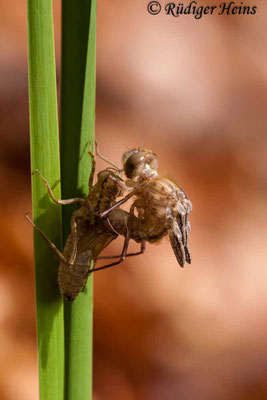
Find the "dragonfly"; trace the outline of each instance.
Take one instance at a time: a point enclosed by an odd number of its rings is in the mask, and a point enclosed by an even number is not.
[[[180,266],[184,267],[185,263],[191,264],[192,259],[189,251],[188,242],[188,237],[191,230],[189,219],[189,215],[192,210],[192,204],[183,190],[170,180],[159,175],[158,170],[158,162],[157,155],[149,150],[138,148],[125,152],[122,157],[123,169],[127,179],[124,183],[119,185],[130,192],[125,197],[111,205],[105,211],[97,213],[98,216],[103,218],[110,214],[113,210],[120,206],[134,196],[134,200],[131,206],[128,221],[128,234],[125,238],[126,246],[129,237],[139,240],[152,243],[157,242],[166,235],[168,234],[173,251]],[[135,223],[135,212],[137,213],[139,238],[135,238],[135,235],[133,227]]]

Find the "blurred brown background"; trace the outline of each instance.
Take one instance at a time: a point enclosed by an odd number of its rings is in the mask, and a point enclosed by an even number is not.
[[[191,15],[174,18],[163,15],[153,16],[148,14],[146,1],[102,1],[98,5],[97,72],[97,111],[96,134],[102,153],[118,163],[125,148],[141,145],[158,153],[161,174],[170,177],[185,190],[194,207],[191,219],[192,231],[189,243],[194,263],[183,270],[179,268],[166,238],[158,245],[149,245],[146,253],[138,258],[127,260],[122,267],[95,275],[95,388],[95,400],[185,400],[241,400],[267,399],[267,255],[266,251],[267,229],[267,166],[266,157],[267,135],[267,3],[255,0],[246,3],[259,6],[255,16],[208,16],[196,21]],[[0,399],[34,400],[38,398],[38,390],[35,329],[34,278],[31,228],[24,218],[24,213],[30,209],[30,184],[26,46],[26,2],[0,0],[0,133],[1,137],[0,184],[2,194],[0,198],[0,248],[1,252],[0,271]],[[54,1],[57,51],[59,57],[60,1]],[[121,245],[120,240],[107,251],[112,254],[117,253]],[[104,167],[104,163],[98,162],[98,168]]]

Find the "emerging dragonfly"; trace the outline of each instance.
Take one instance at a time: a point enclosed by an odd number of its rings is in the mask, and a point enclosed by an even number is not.
[[[127,201],[134,195],[135,199],[130,209],[130,214],[128,222],[128,236],[137,240],[132,229],[134,218],[135,209],[137,210],[139,238],[140,241],[144,240],[152,243],[157,241],[167,234],[169,235],[171,245],[178,262],[182,268],[186,262],[191,264],[191,258],[188,247],[188,236],[190,232],[190,224],[188,220],[188,216],[192,210],[192,203],[188,200],[184,191],[168,179],[159,176],[157,171],[158,163],[156,154],[148,150],[134,149],[124,153],[122,159],[124,172],[128,179],[122,187],[123,187],[131,192],[118,202],[113,204],[103,212],[97,213],[101,217],[105,217],[113,210]]]
[[[32,222],[28,215],[26,215],[27,220],[34,226],[45,240],[60,261],[58,276],[59,287],[62,294],[68,300],[73,301],[80,292],[84,290],[88,276],[92,272],[111,267],[120,263],[128,256],[132,256],[140,254],[145,251],[145,242],[141,239],[141,248],[139,252],[127,254],[128,245],[130,237],[128,234],[127,226],[129,215],[126,211],[116,208],[107,219],[100,218],[94,214],[104,211],[106,208],[115,203],[117,197],[122,195],[120,181],[123,185],[120,175],[116,170],[108,169],[99,172],[97,183],[93,186],[93,181],[95,169],[95,160],[93,154],[89,153],[93,160],[91,173],[89,181],[89,193],[87,198],[76,198],[64,200],[60,200],[56,199],[46,179],[41,175],[39,171],[35,171],[43,180],[48,190],[49,195],[55,203],[62,205],[77,203],[81,204],[81,207],[73,213],[71,220],[71,232],[68,238],[63,251],[58,250],[44,232]],[[120,256],[102,257],[98,257],[102,250],[108,246],[119,234],[127,236],[122,252]],[[99,259],[106,259],[108,258],[119,258],[119,261],[96,268],[91,268],[91,263]],[[138,229],[138,222],[135,217],[132,223],[132,230],[137,238],[139,236]]]

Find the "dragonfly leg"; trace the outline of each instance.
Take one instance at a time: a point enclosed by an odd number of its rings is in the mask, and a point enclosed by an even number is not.
[[[72,266],[76,263],[75,262],[77,251],[76,237],[74,234],[73,238],[74,238],[73,248],[76,248],[76,253],[73,251],[72,255],[70,260],[67,260],[63,254],[61,252],[56,246],[38,226],[37,227],[30,218],[28,214],[25,215],[26,218],[31,224],[39,233],[43,238],[59,260],[60,261],[67,265]],[[118,256],[103,257],[100,259],[106,259],[111,258],[111,259],[120,257],[119,261],[102,267],[90,269],[88,269],[88,274],[95,271],[96,270],[104,269],[110,267],[114,265],[117,265],[123,261],[126,257],[138,255],[144,253],[145,249],[145,242],[142,242],[140,251],[136,253],[132,253],[124,255],[125,251],[123,248],[122,254]],[[126,247],[126,252],[128,247],[128,243],[126,242],[123,247]],[[77,266],[85,266],[82,264],[77,264]],[[73,230],[72,233],[73,235]]]
[[[90,273],[93,272],[105,269],[118,265],[122,262],[123,262],[126,257],[128,247],[129,243],[129,237],[128,235],[125,237],[124,244],[121,255],[120,254],[120,258],[118,261],[99,267],[90,269],[88,272]]]
[[[114,204],[103,212],[101,213],[94,213],[95,215],[103,218],[104,217],[111,211],[126,202],[135,194],[135,192],[131,192],[122,199],[118,201],[118,202]]]
[[[113,166],[116,170],[120,171],[120,170],[117,165],[113,163],[113,162],[109,160],[105,157],[99,153],[99,148],[98,143],[99,142],[95,141],[95,151],[97,156],[109,164]]]
[[[41,178],[45,184],[47,188],[49,195],[51,198],[56,204],[63,205],[71,204],[76,203],[80,203],[84,204],[86,203],[86,199],[80,198],[74,198],[70,199],[60,200],[55,197],[51,188],[48,182],[38,170],[37,169],[32,173],[38,174]]]
[[[40,234],[52,250],[56,256],[60,261],[66,263],[64,264],[69,264],[65,257],[56,246],[47,236],[40,228],[36,226],[30,218],[28,214],[25,215],[26,218],[31,224]]]
[[[89,180],[89,190],[90,192],[93,186],[93,181],[95,172],[96,164],[95,158],[94,154],[90,151],[88,151],[88,154],[91,156],[92,160],[92,166],[90,175]]]
[[[125,254],[127,255],[124,257],[128,258],[126,257],[136,256],[144,253],[146,248],[146,242],[144,241],[141,242],[140,250],[137,252]],[[97,262],[97,260],[106,259],[110,259],[117,258],[121,257],[121,255],[118,255],[114,256],[101,256],[96,259]]]
[[[116,181],[117,186],[122,189],[125,190],[129,191],[133,191],[135,188],[136,187],[132,187],[127,185],[123,182],[120,180],[116,178],[111,176],[110,179],[114,181],[115,183]]]
[[[139,252],[126,254],[125,258],[128,257],[132,256],[136,256],[144,253],[146,248],[146,244],[145,241],[142,241],[141,243],[140,250]],[[123,260],[116,263],[114,263],[104,266],[104,268],[96,268],[88,269],[88,273],[87,279],[90,273],[101,269],[102,269],[111,267],[117,265],[123,261]],[[121,257],[121,255],[117,255],[119,256],[114,256],[98,257],[95,261],[96,261],[102,259],[112,259]],[[87,281],[87,280],[86,278],[86,283],[81,291],[82,293],[85,289]],[[95,263],[94,261],[94,265],[95,265]]]
[[[129,244],[132,226],[134,215],[134,209],[135,205],[133,204],[130,209],[130,215],[128,220],[127,229],[127,233],[126,233],[123,247],[122,252],[118,261],[99,267],[95,268],[93,268],[88,272],[92,272],[101,270],[109,268],[120,264],[125,259],[127,255],[127,251]],[[145,249],[145,242],[143,241],[141,245],[141,250],[144,251]]]
[[[71,221],[71,228],[72,246],[73,244],[71,256],[69,260],[69,264],[72,265],[75,263],[75,260],[77,256],[78,241],[77,228],[77,220],[80,218],[79,211],[78,209],[72,216]]]

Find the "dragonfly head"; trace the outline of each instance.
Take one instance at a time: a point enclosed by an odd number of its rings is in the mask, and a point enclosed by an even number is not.
[[[157,174],[158,162],[156,154],[149,150],[133,149],[133,150],[125,152],[122,157],[122,159],[125,175],[130,179],[134,180],[138,180],[146,178],[152,175]]]

